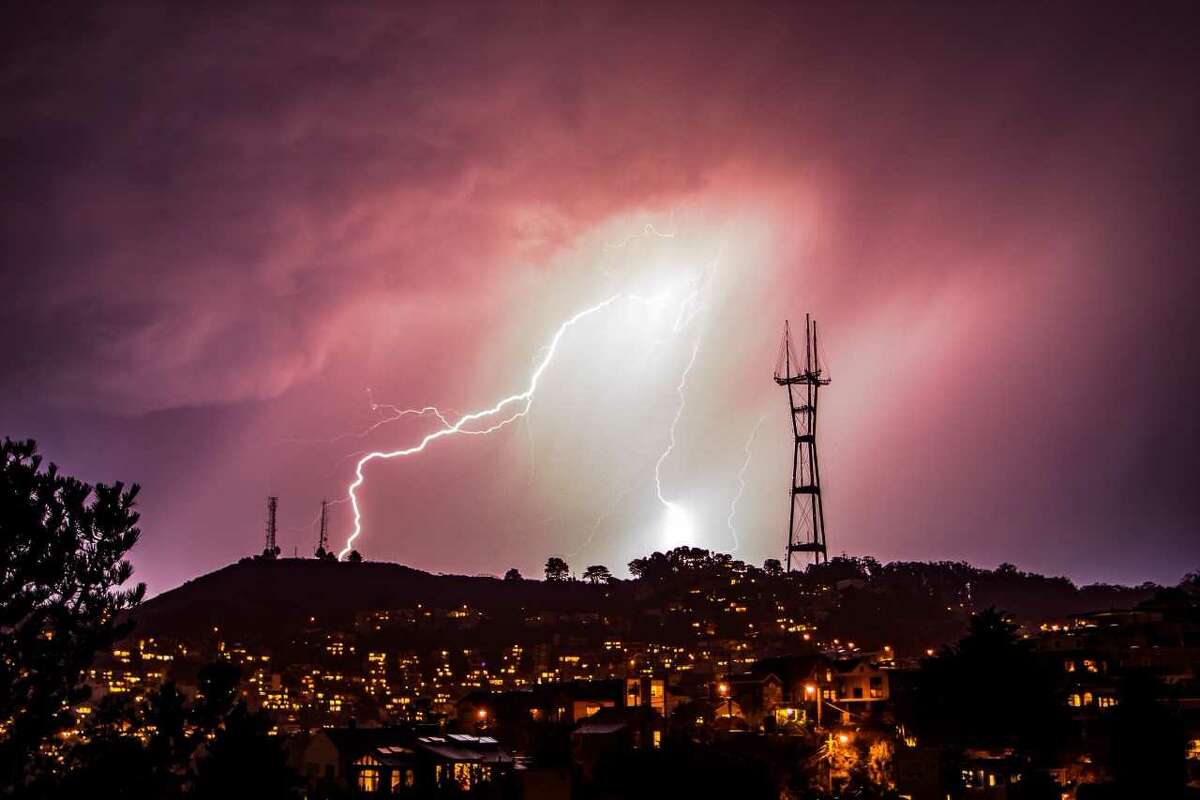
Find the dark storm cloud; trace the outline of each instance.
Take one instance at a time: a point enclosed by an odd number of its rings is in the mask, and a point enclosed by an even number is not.
[[[148,538],[139,562],[154,582],[167,583],[240,554],[246,537],[226,529],[225,507],[256,515],[258,497],[276,484],[316,497],[345,475],[294,452],[267,454],[262,442],[351,406],[364,387],[355,364],[395,374],[409,397],[470,401],[454,368],[481,357],[481,332],[529,311],[503,305],[496,291],[516,264],[556,279],[555,255],[611,215],[697,204],[719,215],[751,207],[771,220],[777,258],[751,290],[815,310],[828,325],[846,388],[826,435],[841,508],[834,547],[898,557],[959,557],[1004,561],[1088,577],[1171,578],[1197,562],[1197,274],[1196,197],[1198,113],[1194,24],[1168,7],[1103,11],[1086,4],[1020,9],[1005,6],[589,5],[195,7],[134,5],[28,10],[3,33],[3,190],[0,195],[6,334],[0,344],[3,433],[40,436],[58,459],[112,477],[154,476],[159,494],[146,493]],[[400,537],[377,554],[452,569],[454,554]],[[532,565],[559,542],[543,533],[503,540],[497,557]],[[442,525],[399,486],[396,499],[425,527]],[[730,388],[723,408],[751,407],[750,389]],[[773,554],[777,530],[755,539],[756,557]],[[514,511],[501,496],[489,507],[495,516]]]

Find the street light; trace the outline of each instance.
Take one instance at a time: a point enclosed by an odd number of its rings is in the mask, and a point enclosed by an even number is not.
[[[732,701],[731,688],[729,683],[725,681],[720,681],[717,686],[718,695],[725,697],[727,702],[727,717],[729,720],[730,728],[732,731]]]
[[[822,702],[816,684],[805,684],[805,696],[815,698],[817,718],[817,726],[820,727],[822,723]]]

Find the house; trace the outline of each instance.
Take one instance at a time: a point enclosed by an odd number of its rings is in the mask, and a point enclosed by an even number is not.
[[[586,781],[591,778],[598,763],[606,757],[641,749],[661,748],[665,725],[663,718],[656,710],[648,706],[620,708],[605,708],[578,724],[571,734],[572,757]]]
[[[757,728],[766,724],[775,725],[776,711],[781,708],[786,708],[782,680],[772,672],[758,675],[748,674],[731,676],[725,681],[719,682],[715,709],[717,716],[732,716],[731,711],[736,708],[736,715],[741,716],[750,727]]]
[[[413,734],[410,728],[361,728],[353,726],[345,728],[334,728],[322,730],[311,738],[297,753],[298,769],[311,787],[320,788],[349,787],[353,785],[353,766],[355,762],[378,747],[398,744],[411,738]]]
[[[1028,761],[1010,750],[967,749],[960,752],[956,747],[898,747],[893,758],[893,772],[896,788],[901,797],[917,800],[942,800],[947,797],[976,798],[980,800],[1004,800],[1011,796],[1010,789],[1020,783],[1028,767]]]
[[[674,710],[669,701],[673,699],[678,703],[678,695],[673,698],[669,697],[665,680],[661,678],[642,677],[626,678],[624,705],[628,707],[646,706],[652,708],[665,718]]]
[[[503,692],[475,691],[464,696],[457,704],[456,713],[459,725],[478,733],[491,729],[495,724],[522,719],[568,723],[572,724],[595,713],[603,708],[618,707],[623,704],[623,683],[619,680],[599,680],[538,684],[528,689]]]
[[[451,789],[470,791],[484,784],[499,784],[514,768],[514,758],[494,738],[473,736],[465,734],[448,734],[444,736],[418,737],[414,748],[416,756],[415,784],[417,789]]]
[[[833,661],[833,678],[836,702],[844,704],[856,711],[868,712],[876,709],[889,699],[889,672],[867,656]]]
[[[756,662],[751,666],[750,674],[757,677],[763,677],[769,674],[775,675],[781,681],[782,702],[788,705],[798,706],[813,701],[815,693],[819,691],[828,700],[834,700],[835,690],[833,686],[834,675],[831,660],[821,654],[806,654],[769,657]]]
[[[472,790],[486,784],[500,785],[514,768],[514,758],[496,739],[463,734],[425,735],[408,728],[352,728],[324,730],[312,738],[299,754],[302,771],[314,792],[346,792],[364,795],[384,794],[395,795],[416,794],[426,796],[444,791]]]

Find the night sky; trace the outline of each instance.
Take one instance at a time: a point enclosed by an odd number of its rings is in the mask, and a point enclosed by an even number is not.
[[[252,4],[253,10],[167,4],[28,4],[0,24],[0,241],[4,335],[0,339],[0,434],[38,440],[45,456],[86,480],[142,483],[143,540],[133,554],[138,576],[157,592],[262,548],[266,495],[280,495],[280,547],[312,554],[319,499],[344,500],[359,450],[410,448],[439,423],[414,415],[356,436],[383,417],[371,402],[469,412],[524,390],[560,323],[609,297],[623,297],[566,330],[541,378],[528,415],[487,436],[443,436],[417,455],[367,464],[361,497],[364,556],[441,572],[537,574],[547,555],[614,567],[683,538],[755,562],[783,554],[792,448],[785,396],[770,378],[783,318],[817,317],[833,382],[823,394],[819,434],[830,550],[890,559],[966,559],[1097,581],[1174,581],[1199,566],[1200,216],[1200,28],[1167,4],[878,4],[764,5],[636,4]],[[654,477],[682,399],[674,447],[660,465],[661,490],[691,521],[668,523]],[[353,526],[349,503],[331,505],[331,544],[340,549]],[[732,528],[729,511],[754,431]]]

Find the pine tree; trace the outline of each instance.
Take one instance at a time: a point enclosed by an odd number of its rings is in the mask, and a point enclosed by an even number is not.
[[[120,613],[138,605],[144,594],[144,584],[122,590],[133,571],[125,556],[139,539],[138,515],[133,509],[139,487],[119,484],[92,486],[61,474],[53,463],[44,469],[34,441],[14,442],[6,439],[0,447],[0,730],[0,790],[16,791],[47,775],[56,734],[74,724],[73,707],[86,700],[91,691],[81,682],[97,651],[106,650],[130,630],[129,623],[118,621]]]

